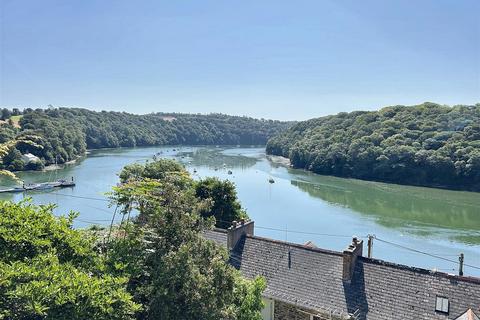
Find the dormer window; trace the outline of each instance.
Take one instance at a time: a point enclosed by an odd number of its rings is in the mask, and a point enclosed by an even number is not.
[[[449,302],[448,298],[437,296],[436,298],[436,302],[435,311],[447,314],[449,313]]]

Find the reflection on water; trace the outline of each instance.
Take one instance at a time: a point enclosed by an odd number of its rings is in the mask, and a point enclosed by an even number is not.
[[[105,195],[118,181],[118,174],[125,165],[135,162],[144,162],[154,156],[176,159],[184,163],[195,179],[212,176],[231,180],[236,184],[239,198],[249,214],[256,222],[256,233],[262,236],[302,243],[311,239],[320,246],[331,250],[343,250],[347,244],[345,239],[354,234],[362,237],[373,232],[380,238],[425,251],[453,256],[463,251],[470,264],[480,266],[480,193],[473,193],[404,186],[316,175],[302,170],[291,169],[280,159],[266,157],[263,148],[183,147],[160,147],[93,150],[88,156],[73,164],[67,165],[58,170],[39,172],[22,172],[17,175],[26,182],[43,182],[73,176],[77,184],[74,188],[21,194],[0,194],[0,199],[19,201],[25,196],[31,196],[36,204],[56,203],[56,214],[65,214],[72,210],[79,212],[80,216],[75,222],[74,227],[82,227],[92,224],[109,224],[114,210]],[[404,251],[400,252],[377,243],[374,251],[376,257],[405,264],[452,271],[456,266],[451,263]],[[344,235],[341,237],[314,237],[311,232]],[[15,184],[13,180],[1,179],[0,184],[4,188]],[[281,231],[286,229],[310,232],[302,235]],[[476,269],[466,269],[467,274],[480,274]],[[275,179],[274,185],[267,182],[271,176]],[[272,228],[281,228],[280,232],[267,229]],[[117,214],[117,222],[122,218]]]
[[[451,231],[451,236],[460,241],[472,244],[480,244],[480,196],[475,193],[440,190],[436,189],[402,186],[393,185],[332,177],[317,176],[311,181],[292,180],[291,184],[306,192],[310,195],[336,205],[344,206],[358,213],[373,217],[377,223],[389,228],[401,228],[411,233],[426,236],[436,233],[439,228]]]
[[[219,148],[203,148],[199,149],[186,151],[180,151],[175,158],[188,166],[200,166],[215,170],[215,169],[219,170],[225,168],[235,168],[246,169],[252,167],[257,163],[257,159],[250,156],[246,156],[241,154],[230,154],[223,149]]]

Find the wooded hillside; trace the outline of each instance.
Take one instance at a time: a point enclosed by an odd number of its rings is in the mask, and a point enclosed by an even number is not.
[[[306,169],[321,174],[414,185],[437,186],[480,191],[480,104],[470,106],[462,105],[451,107],[430,103],[414,106],[394,106],[371,112],[358,111],[319,118],[297,123],[280,135],[269,140],[266,153],[288,157],[294,167]]]
[[[218,114],[201,115],[197,114],[158,113],[143,115],[136,115],[123,112],[98,112],[85,109],[73,108],[50,108],[48,109],[26,109],[20,121],[20,128],[16,128],[13,124],[6,122],[0,125],[0,143],[24,136],[34,136],[39,137],[35,142],[42,148],[34,148],[30,145],[19,145],[4,158],[3,167],[10,170],[20,170],[24,169],[20,160],[21,154],[29,152],[41,158],[46,165],[56,162],[61,163],[71,160],[84,153],[87,148],[107,148],[164,145],[265,145],[268,139],[288,127],[290,123],[284,122]]]

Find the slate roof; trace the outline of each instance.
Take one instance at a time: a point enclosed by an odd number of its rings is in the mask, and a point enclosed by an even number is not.
[[[222,246],[226,247],[227,243],[227,231],[224,229],[217,228],[213,230],[208,230],[205,232],[205,236],[207,239],[212,240],[218,244]]]
[[[461,277],[390,263],[380,260],[361,257],[357,260],[353,278],[350,284],[342,282],[343,253],[247,235],[240,240],[232,251],[230,261],[247,279],[262,275],[267,281],[265,296],[303,308],[318,311],[337,310],[338,315],[358,313],[361,320],[417,320],[454,319],[470,308],[476,311],[480,308],[480,278]],[[449,316],[435,311],[436,295],[448,298],[450,303]],[[217,230],[206,232],[207,238],[226,246],[227,238],[226,230]]]

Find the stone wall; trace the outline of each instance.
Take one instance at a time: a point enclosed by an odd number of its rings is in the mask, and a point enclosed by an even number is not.
[[[296,306],[289,304],[277,301],[275,301],[274,308],[274,320],[310,320],[310,314],[317,314],[317,312],[300,308]],[[326,316],[315,317],[315,320],[339,320],[339,318],[327,316],[329,315],[324,315]]]
[[[310,320],[310,316],[309,315],[299,311],[299,310],[296,306],[277,301],[275,301],[274,310],[274,320]]]

